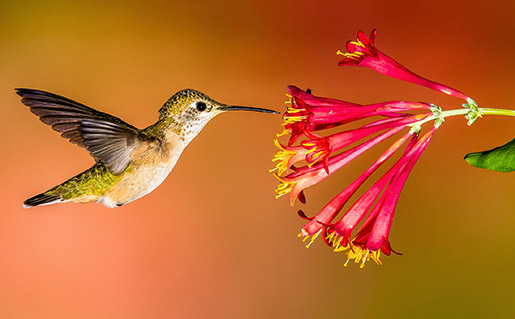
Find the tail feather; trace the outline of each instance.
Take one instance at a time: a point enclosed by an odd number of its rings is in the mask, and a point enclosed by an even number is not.
[[[45,192],[30,198],[24,201],[23,206],[24,208],[28,208],[36,206],[43,205],[51,204],[56,202],[61,201],[61,196],[58,194],[53,193]]]

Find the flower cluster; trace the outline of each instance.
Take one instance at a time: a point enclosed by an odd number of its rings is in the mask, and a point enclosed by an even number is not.
[[[392,101],[366,105],[315,96],[294,86],[288,86],[289,97],[288,106],[283,116],[284,128],[282,135],[289,135],[288,143],[283,146],[276,137],[274,141],[279,150],[273,159],[277,166],[271,170],[280,182],[276,190],[276,197],[288,194],[292,205],[296,199],[305,203],[304,189],[322,181],[374,146],[390,138],[395,140],[372,165],[334,198],[313,217],[309,218],[300,210],[299,215],[309,221],[302,227],[299,236],[308,241],[308,247],[321,233],[325,242],[336,251],[345,251],[348,259],[363,265],[370,259],[381,265],[380,254],[390,255],[393,250],[388,239],[395,209],[402,189],[410,172],[446,116],[462,114],[467,116],[469,122],[481,115],[475,102],[460,91],[416,75],[375,47],[375,29],[369,38],[359,30],[358,41],[347,42],[348,53],[337,52],[346,57],[339,62],[339,66],[364,66],[388,76],[420,85],[466,100],[464,109],[444,112],[438,107],[429,103],[402,101]],[[395,153],[399,154],[397,160],[374,184],[351,204],[350,199],[370,176]],[[340,132],[324,136],[320,133],[329,128],[341,128]],[[362,126],[346,130],[346,124],[353,122]],[[434,124],[423,133],[422,125],[429,122]],[[337,218],[346,203],[350,205],[341,216]]]

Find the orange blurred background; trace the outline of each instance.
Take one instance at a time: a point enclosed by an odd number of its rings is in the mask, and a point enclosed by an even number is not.
[[[515,81],[515,4],[511,1],[367,1],[349,2],[329,1],[119,1],[74,3],[67,1],[4,1],[0,3],[0,103],[3,113],[2,136],[0,238],[0,318],[371,318],[514,317],[515,175],[475,169],[462,161],[465,153],[493,148],[514,138],[514,119],[490,116],[479,120],[469,128],[463,118],[453,118],[444,123],[411,174],[401,196],[391,234],[392,247],[404,255],[383,258],[383,267],[369,262],[363,271],[353,263],[344,269],[345,255],[334,253],[318,239],[308,251],[296,236],[303,223],[286,198],[274,199],[275,178],[267,172],[276,149],[271,140],[282,129],[280,116],[243,112],[220,115],[191,143],[166,181],[152,193],[128,205],[112,210],[96,204],[64,204],[22,210],[22,201],[88,168],[94,162],[87,152],[67,142],[31,114],[14,93],[14,87],[38,88],[58,93],[117,116],[140,128],[155,122],[158,108],[176,91],[191,86],[222,102],[267,107],[283,111],[287,84],[312,89],[316,95],[367,103],[398,99],[433,102],[445,109],[461,107],[459,100],[364,69],[337,67],[336,51],[355,38],[357,30],[378,28],[378,47],[415,72],[458,89],[473,97],[481,106],[515,108],[513,89]],[[371,154],[346,168],[339,176],[307,190],[306,212],[312,215],[345,186],[378,155]]]

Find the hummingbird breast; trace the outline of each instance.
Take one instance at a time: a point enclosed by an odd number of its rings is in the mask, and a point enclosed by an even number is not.
[[[120,206],[135,200],[151,192],[162,183],[172,170],[180,156],[184,147],[178,140],[176,143],[161,143],[135,153],[134,158],[123,174],[121,180],[102,196],[98,201],[109,207]]]

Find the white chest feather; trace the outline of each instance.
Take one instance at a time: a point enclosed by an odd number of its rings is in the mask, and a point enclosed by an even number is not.
[[[162,183],[173,169],[182,152],[184,147],[179,148],[175,147],[166,155],[166,161],[161,157],[156,157],[149,154],[144,155],[133,164],[130,170],[126,172],[121,180],[109,191],[102,197],[98,201],[109,207],[119,206],[135,200],[150,193]]]

